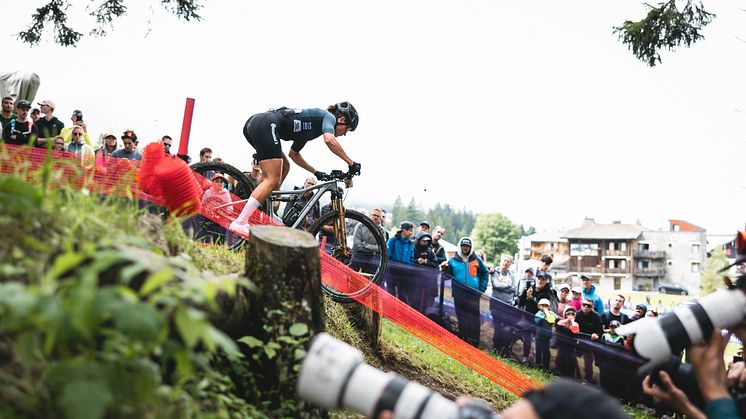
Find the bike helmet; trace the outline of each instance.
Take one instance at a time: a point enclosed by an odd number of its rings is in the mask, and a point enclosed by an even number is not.
[[[353,131],[355,130],[357,126],[359,121],[359,117],[357,111],[351,103],[344,101],[346,102],[335,103],[334,107],[339,114],[345,117],[347,125],[351,127],[350,130]]]

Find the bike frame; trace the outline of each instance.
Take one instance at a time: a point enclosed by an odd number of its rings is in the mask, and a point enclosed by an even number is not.
[[[331,192],[331,210],[341,210],[342,214],[344,210],[338,202],[341,201],[343,191],[338,184],[340,180],[333,180],[331,181],[326,181],[305,189],[273,191],[267,199],[266,204],[266,208],[272,208],[272,202],[293,202],[297,197],[310,191],[318,190],[318,193],[315,193],[300,212],[297,219],[291,228],[296,228],[300,225],[316,203],[320,201],[321,197],[327,192]]]

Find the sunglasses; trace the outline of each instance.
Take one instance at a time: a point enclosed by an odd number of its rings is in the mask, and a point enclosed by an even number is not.
[[[587,304],[585,303],[581,305],[584,307],[592,307],[592,306],[591,304]]]
[[[570,312],[566,313],[566,316],[575,316],[576,313],[574,312]]]
[[[76,136],[81,136],[84,134],[82,133],[74,133],[71,135]]]

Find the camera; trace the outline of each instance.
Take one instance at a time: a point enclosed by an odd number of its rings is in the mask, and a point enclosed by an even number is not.
[[[634,334],[633,347],[634,351],[648,361],[639,368],[638,372],[642,373],[664,364],[672,354],[678,354],[687,347],[701,342],[710,337],[714,329],[726,329],[735,325],[744,320],[746,316],[746,296],[742,290],[738,288],[727,290],[720,290],[707,296],[698,302],[694,301],[677,306],[671,314],[658,318],[644,318],[624,325],[617,329],[617,333],[621,335],[629,335]]]
[[[321,333],[315,337],[302,364],[297,385],[297,393],[301,398],[323,407],[332,409],[347,407],[369,418],[377,418],[382,411],[390,410],[396,419],[414,419],[421,418],[444,419],[471,418],[477,419],[500,418],[495,413],[480,404],[469,404],[462,406],[419,384],[411,382],[393,373],[386,373],[364,363],[362,352],[336,339],[325,333]]]
[[[83,115],[82,111],[74,111],[73,114],[74,117],[75,115],[76,121],[81,122],[83,121]]]

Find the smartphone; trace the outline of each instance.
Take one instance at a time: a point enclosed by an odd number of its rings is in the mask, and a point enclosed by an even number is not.
[[[76,121],[81,122],[83,121],[83,115],[81,111],[75,111],[74,113],[73,111],[73,116],[77,117],[76,118]]]

